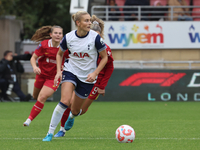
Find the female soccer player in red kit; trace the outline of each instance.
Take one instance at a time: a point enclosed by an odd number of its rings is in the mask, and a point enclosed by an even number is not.
[[[111,50],[109,46],[107,44],[106,47],[107,45],[106,52],[107,50],[108,59],[107,63],[103,69],[101,71],[98,76],[97,81],[94,85],[88,97],[83,104],[82,108],[82,112],[81,115],[85,113],[88,109],[92,102],[98,98],[99,94],[103,95],[104,97],[105,93],[105,88],[111,76],[114,69],[113,63],[114,59],[113,59]],[[94,14],[91,19],[92,25],[91,24],[91,29],[95,31],[103,38],[104,38],[104,24],[103,20],[99,19]],[[65,123],[67,120],[70,112],[70,108],[67,108],[62,117],[61,121],[61,125],[60,130],[54,137],[60,137],[64,136],[66,131],[64,128]],[[99,56],[97,63],[98,65],[101,60],[101,57]]]
[[[38,42],[42,41],[34,52],[34,53],[31,58],[31,64],[33,68],[34,73],[36,74],[33,93],[33,98],[38,100],[37,101],[34,105],[27,120],[22,124],[25,126],[29,126],[32,120],[42,111],[44,104],[46,101],[48,97],[49,97],[57,90],[59,83],[55,86],[54,85],[54,78],[57,72],[56,71],[56,55],[59,49],[59,45],[61,40],[63,37],[63,29],[59,26],[44,26],[37,30],[35,34],[33,36],[31,40],[37,42]],[[63,64],[65,58],[68,58],[68,52],[67,50],[64,54],[63,59]],[[38,60],[38,67],[36,62]]]

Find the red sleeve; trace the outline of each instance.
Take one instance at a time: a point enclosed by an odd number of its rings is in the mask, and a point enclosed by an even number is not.
[[[107,45],[106,44],[107,48],[106,49],[108,57],[108,63],[110,61],[114,61],[110,47]]]
[[[111,50],[109,46],[107,44],[106,47],[107,45],[106,52],[107,50],[108,59],[107,64],[105,66],[101,71],[98,76],[97,81],[95,85],[96,86],[100,88],[101,89],[105,89],[105,88],[107,85],[108,81],[110,78],[114,69],[114,67],[113,63],[114,59],[113,59]],[[99,56],[98,63],[98,65],[101,59]]]
[[[100,77],[97,78],[97,82],[101,84],[97,85],[95,85],[101,89],[105,89],[105,88],[107,85],[108,81],[110,78],[114,69],[113,60],[111,57],[108,57],[108,61],[106,65],[100,74]],[[103,71],[103,76],[101,76],[101,75]]]
[[[66,59],[69,58],[69,51],[67,49],[64,53],[63,59],[64,58]]]
[[[66,50],[63,55],[62,65],[64,65],[65,60],[69,58],[69,54],[68,50]]]
[[[42,41],[35,50],[34,52],[38,57],[43,55],[44,53],[44,48],[43,48],[45,44],[45,41]]]

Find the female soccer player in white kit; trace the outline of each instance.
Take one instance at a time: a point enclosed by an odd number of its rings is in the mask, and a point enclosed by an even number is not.
[[[106,46],[98,33],[90,29],[91,23],[91,17],[87,12],[83,11],[79,11],[71,16],[77,26],[77,30],[74,30],[66,34],[60,44],[60,48],[58,52],[56,57],[57,65],[57,73],[54,80],[55,86],[59,78],[62,78],[61,85],[62,83],[61,90],[61,99],[60,101],[54,110],[47,135],[42,141],[51,141],[55,130],[57,126],[61,119],[64,112],[70,104],[70,100],[72,102],[70,115],[68,119],[67,124],[68,129],[72,128],[74,121],[74,117],[78,116],[81,112],[81,107],[85,100],[88,96],[94,84],[98,74],[103,69],[106,64],[108,59],[106,51]],[[64,52],[68,49],[69,51],[69,57],[64,64],[63,73],[61,70],[61,62]],[[102,59],[97,68],[97,62],[99,53]]]

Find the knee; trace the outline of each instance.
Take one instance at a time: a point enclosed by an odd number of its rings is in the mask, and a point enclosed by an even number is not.
[[[37,99],[38,101],[42,103],[46,102],[46,101],[48,97],[49,96],[43,95],[45,94],[40,94]]]
[[[73,108],[75,109],[71,109],[72,114],[74,115],[78,115],[80,113],[80,109],[79,109]]]
[[[66,105],[70,108],[71,106],[70,99],[65,98],[61,98],[60,102],[61,102]]]

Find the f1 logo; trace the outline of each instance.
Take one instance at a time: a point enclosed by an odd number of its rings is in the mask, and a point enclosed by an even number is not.
[[[200,84],[195,84],[195,81],[198,76],[200,76],[200,73],[194,73],[190,82],[187,86],[188,87],[200,87]]]
[[[154,72],[155,73],[149,72],[142,72],[134,74],[133,75],[127,78],[127,79],[120,83],[120,86],[140,86],[142,84],[160,84],[160,86],[170,86],[180,79],[181,78],[187,74],[185,73],[170,73]]]

